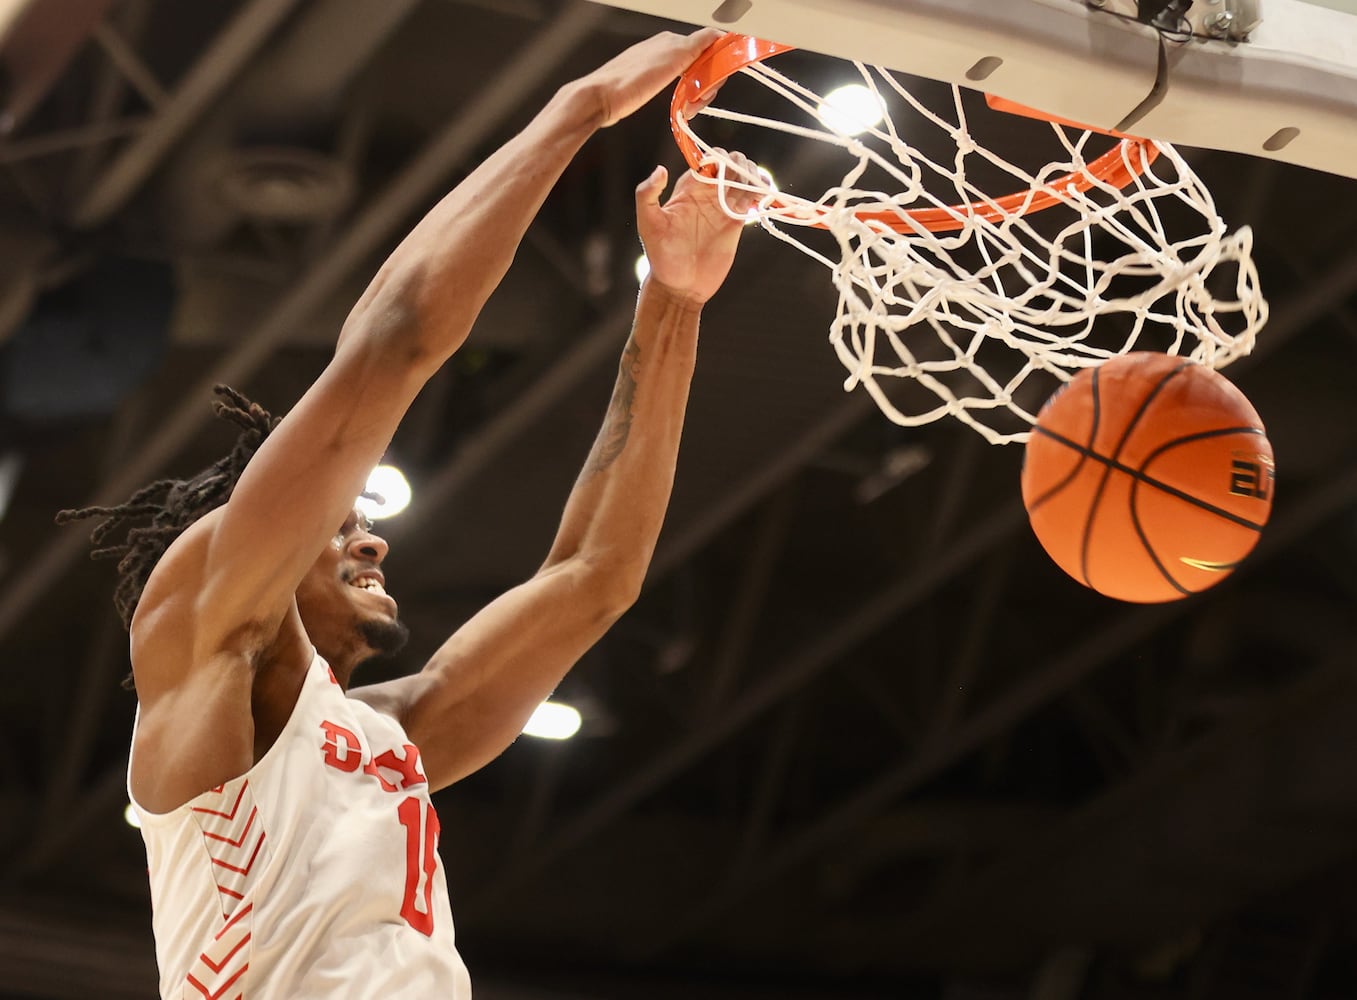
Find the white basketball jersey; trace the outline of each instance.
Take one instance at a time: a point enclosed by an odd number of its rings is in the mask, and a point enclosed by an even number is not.
[[[345,695],[318,654],[310,665],[292,714],[272,748],[246,773],[166,814],[152,814],[136,805],[147,850],[161,995],[164,1000],[329,1000],[358,997],[391,1000],[468,1000],[470,979],[456,947],[444,872],[437,851],[439,826],[417,749],[396,721]]]

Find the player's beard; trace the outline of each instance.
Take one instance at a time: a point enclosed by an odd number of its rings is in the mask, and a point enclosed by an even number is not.
[[[398,619],[375,621],[363,621],[360,626],[360,631],[364,640],[373,653],[372,659],[383,659],[391,657],[404,648],[409,636],[409,629]]]

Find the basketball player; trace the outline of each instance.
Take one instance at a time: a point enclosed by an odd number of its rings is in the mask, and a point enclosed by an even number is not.
[[[381,569],[388,546],[352,506],[418,390],[463,343],[481,306],[507,270],[519,240],[564,167],[593,131],[632,113],[678,75],[719,33],[651,37],[558,92],[531,124],[443,199],[396,248],[350,313],[328,367],[281,422],[224,386],[217,411],[244,427],[234,452],[192,480],[154,483],[122,507],[63,512],[63,517],[102,516],[95,543],[127,518],[151,517],[110,551],[121,557],[117,605],[129,627],[138,712],[127,779],[147,847],[162,996],[179,998],[464,1000],[470,981],[456,950],[431,793],[475,771],[512,743],[533,710],[639,593],[669,497],[703,303],[719,288],[731,265],[742,225],[721,212],[712,188],[685,174],[662,205],[667,173],[660,167],[637,189],[637,226],[651,262],[604,425],[566,504],[556,539],[537,575],[491,603],[447,639],[420,673],[372,686],[349,688],[356,665],[399,648],[406,637]]]

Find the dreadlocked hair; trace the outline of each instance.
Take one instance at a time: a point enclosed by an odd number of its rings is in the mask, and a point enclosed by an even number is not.
[[[161,479],[141,489],[119,506],[95,506],[58,512],[55,523],[63,525],[76,520],[104,518],[91,533],[91,559],[117,559],[118,582],[113,601],[125,628],[129,627],[148,578],[168,546],[203,515],[227,502],[247,463],[280,420],[229,386],[215,385],[213,407],[216,416],[230,421],[242,428],[234,446],[227,455],[189,480]],[[107,544],[110,535],[123,524],[149,518],[149,524],[129,526],[121,543]]]

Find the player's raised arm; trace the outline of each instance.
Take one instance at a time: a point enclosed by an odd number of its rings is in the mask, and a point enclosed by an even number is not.
[[[421,674],[353,692],[400,719],[421,751],[430,783],[436,788],[453,782],[499,754],[519,733],[528,717],[568,670],[637,597],[657,541],[672,486],[690,381],[694,371],[701,307],[720,287],[731,266],[743,224],[722,212],[715,189],[685,172],[667,203],[660,204],[668,173],[659,167],[637,190],[638,225],[652,268],[640,292],[633,329],[623,351],[616,385],[600,432],[566,504],[554,545],[537,575],[489,605],[444,643]],[[743,211],[751,196],[731,193],[732,206]]]
[[[213,528],[204,559],[199,602],[199,649],[207,654],[243,627],[268,634],[286,612],[297,584],[344,519],[368,472],[380,459],[406,409],[424,383],[463,342],[486,298],[503,276],[529,223],[570,159],[595,130],[632,112],[670,82],[718,33],[700,32],[690,36],[663,34],[637,44],[586,77],[564,86],[522,132],[476,169],[414,228],[382,267],[347,319],[334,359],[253,458]]]

